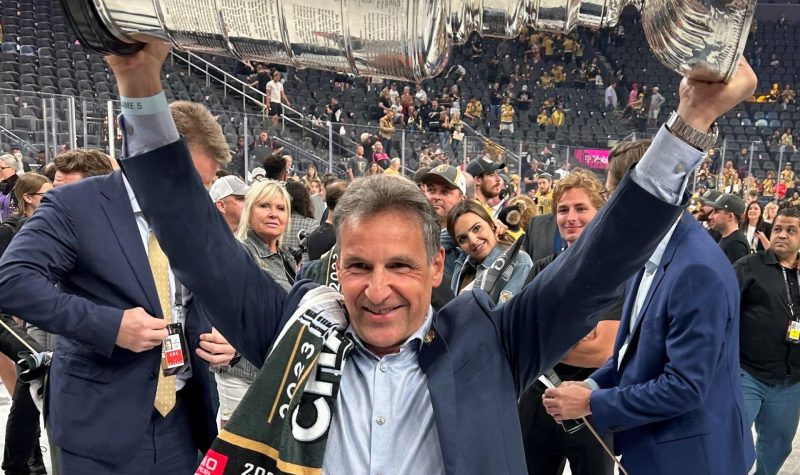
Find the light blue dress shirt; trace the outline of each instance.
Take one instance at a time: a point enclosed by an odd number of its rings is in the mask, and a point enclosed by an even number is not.
[[[627,334],[625,341],[620,347],[618,359],[618,368],[623,359],[629,345],[633,331],[640,317],[640,313],[646,297],[654,280],[655,275],[663,257],[663,255],[679,221],[678,219],[667,233],[657,247],[645,265],[644,272],[640,281],[632,309]]]
[[[424,324],[401,346],[400,352],[379,358],[366,348],[352,329],[348,328],[345,333],[354,340],[354,347],[344,368],[340,390],[327,444],[322,473],[333,475],[346,474],[368,474],[372,475],[393,474],[444,474],[444,465],[426,377],[418,363],[419,350],[433,320],[433,309],[429,308]]]
[[[423,324],[404,344],[400,352],[380,359],[370,354],[357,338],[351,359],[345,367],[323,467],[325,474],[444,474],[444,465],[426,377],[419,366],[417,358],[421,340],[430,327],[433,316],[430,308]],[[648,151],[631,174],[632,179],[644,189],[665,202],[677,205],[681,203],[690,172],[698,166],[705,155],[661,128]],[[133,157],[177,141],[179,135],[170,114],[165,94],[139,99],[123,99],[123,113],[120,121],[124,140],[124,157]]]

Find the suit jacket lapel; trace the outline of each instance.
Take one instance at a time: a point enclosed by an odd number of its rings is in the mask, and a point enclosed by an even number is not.
[[[428,387],[432,405],[446,473],[451,475],[456,474],[458,457],[458,441],[457,426],[453,421],[457,421],[455,387],[452,364],[446,343],[435,327],[435,320],[422,344],[418,360],[421,368],[426,374]]]
[[[631,331],[630,341],[622,362],[623,365],[632,353],[633,347],[635,342],[638,338],[638,333],[645,315],[654,295],[663,279],[665,272],[668,267],[683,236],[687,232],[689,228],[685,214],[673,233],[667,246],[665,249],[644,301],[637,315],[629,315],[629,318],[637,318]],[[635,301],[636,293],[632,294],[631,302]],[[633,288],[634,293],[638,288],[638,285]],[[629,319],[626,323],[629,327]],[[689,219],[695,219],[690,216]]]
[[[151,312],[160,309],[155,285],[147,256],[122,177],[122,173],[118,171],[112,174],[100,189],[100,193],[105,199],[100,200],[101,206],[108,220],[111,229],[117,239],[124,254],[149,304]]]
[[[635,276],[628,280],[625,291],[626,297],[623,304],[620,325],[616,340],[613,354],[615,359],[618,357],[619,352],[627,337],[630,324],[630,319],[633,318],[632,313],[633,307],[635,300],[635,292],[640,283],[644,273],[644,269],[641,269]]]

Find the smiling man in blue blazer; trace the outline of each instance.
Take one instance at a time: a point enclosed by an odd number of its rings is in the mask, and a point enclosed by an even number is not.
[[[572,419],[592,413],[597,430],[614,432],[614,449],[622,455],[622,463],[631,474],[678,475],[693,473],[708,475],[746,475],[755,457],[740,385],[739,352],[739,295],[737,279],[727,259],[702,226],[689,213],[684,213],[675,223],[639,273],[627,282],[622,317],[612,357],[585,382],[569,382],[545,393],[544,405],[557,420]],[[631,165],[641,158],[650,141],[627,142],[612,150],[606,189],[613,190]]]
[[[481,290],[463,294],[435,313],[430,308],[431,289],[441,282],[444,258],[435,211],[412,183],[392,177],[373,177],[352,183],[337,206],[336,221],[341,291],[349,317],[348,333],[356,342],[344,368],[322,467],[323,473],[521,474],[526,472],[516,401],[520,392],[594,327],[599,312],[610,303],[618,287],[644,263],[681,212],[687,175],[703,159],[703,152],[668,130],[660,131],[655,148],[621,184],[615,197],[601,211],[579,241],[512,300],[497,308]],[[123,109],[126,127],[159,129],[165,136],[161,142],[148,142],[127,133],[128,154],[122,166],[176,273],[208,310],[213,323],[248,360],[260,365],[304,294],[316,284],[302,280],[287,294],[252,262],[234,240],[193,172],[186,149],[170,122],[158,73],[169,48],[151,43],[134,56],[106,58],[116,73],[123,102],[136,110]],[[750,95],[756,84],[753,72],[744,62],[738,75],[728,84],[689,83],[678,112],[687,126],[706,134],[715,119]],[[184,234],[189,225],[193,236]]]

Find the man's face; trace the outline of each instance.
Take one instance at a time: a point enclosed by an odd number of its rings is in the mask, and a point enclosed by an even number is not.
[[[708,222],[710,227],[718,232],[722,232],[726,230],[729,218],[732,213],[721,209],[716,209],[712,208],[709,218]]]
[[[203,183],[204,187],[208,190],[216,179],[216,174],[219,169],[219,166],[216,160],[208,154],[197,147],[190,147],[190,153],[194,165]]]
[[[269,138],[268,133],[264,131],[262,131],[259,137],[262,142],[266,142]]]
[[[4,161],[0,161],[0,180],[5,180],[15,174],[16,170],[14,167],[11,167],[7,165]]]
[[[361,156],[363,156],[364,152],[364,147],[360,145],[359,144],[356,148],[356,155],[360,157]]]
[[[796,254],[800,249],[800,219],[792,217],[782,216],[777,216],[774,221],[770,241],[771,248],[776,254],[783,255],[787,255]]]
[[[577,240],[585,228],[598,212],[586,191],[580,188],[571,188],[564,192],[557,204],[556,213],[556,220],[558,229],[561,236],[570,244]]]
[[[484,197],[491,198],[498,196],[502,188],[503,184],[502,178],[498,175],[497,170],[484,174],[480,177],[475,177],[475,182]]]
[[[550,190],[551,186],[551,182],[549,179],[543,178],[539,178],[537,181],[537,189],[543,194],[548,193]]]
[[[422,325],[429,308],[432,289],[441,283],[445,256],[441,247],[432,262],[428,263],[421,226],[416,217],[401,212],[388,211],[357,222],[345,221],[339,234],[341,291],[344,296],[351,324],[367,348],[378,356],[398,351],[400,345]]]
[[[245,197],[236,195],[230,195],[221,200],[222,206],[220,210],[225,218],[226,222],[238,225],[240,221],[244,205]]]
[[[57,187],[72,183],[81,180],[86,177],[82,173],[73,171],[74,172],[64,173],[56,170],[53,183],[54,187]]]
[[[424,194],[435,210],[439,219],[439,224],[446,223],[448,213],[458,202],[464,199],[463,195],[458,188],[454,188],[443,180],[436,177],[431,177],[425,181]]]

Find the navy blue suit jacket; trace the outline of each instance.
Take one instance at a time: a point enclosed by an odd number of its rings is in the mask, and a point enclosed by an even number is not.
[[[745,475],[755,458],[740,386],[739,353],[739,299],[738,284],[730,263],[700,224],[688,214],[684,214],[671,237],[642,306],[619,370],[619,351],[627,336],[641,273],[629,280],[613,357],[591,376],[602,389],[592,392],[591,407],[597,430],[615,432],[614,445],[628,471],[633,474],[673,475],[696,474]]]
[[[527,473],[517,410],[517,396],[543,371],[557,363],[568,350],[595,326],[597,313],[611,302],[619,286],[642,266],[681,211],[679,207],[662,202],[627,178],[577,243],[512,300],[496,309],[486,294],[480,291],[465,293],[444,306],[435,316],[433,326],[436,336],[420,350],[419,363],[426,375],[447,474],[477,473],[514,474]],[[260,367],[279,332],[306,291],[316,285],[307,281],[298,282],[288,294],[256,266],[233,238],[219,212],[213,206],[198,177],[182,140],[142,155],[124,160],[123,166],[143,210],[152,225],[178,277],[202,303],[214,324],[248,360]]]
[[[128,461],[131,453],[139,449],[152,415],[161,353],[161,347],[137,354],[115,346],[123,310],[140,306],[151,315],[161,316],[156,289],[121,173],[117,172],[110,175],[88,179],[50,191],[44,196],[41,207],[15,237],[0,261],[0,300],[3,311],[19,317],[59,336],[50,373],[47,403],[48,423],[56,444],[71,452],[111,464]],[[215,414],[207,364],[195,356],[194,350],[200,334],[210,330],[210,324],[197,306],[192,306],[186,318],[186,333],[192,356],[193,376],[182,391],[188,391],[196,425],[193,435],[199,448],[206,448],[216,435]]]

